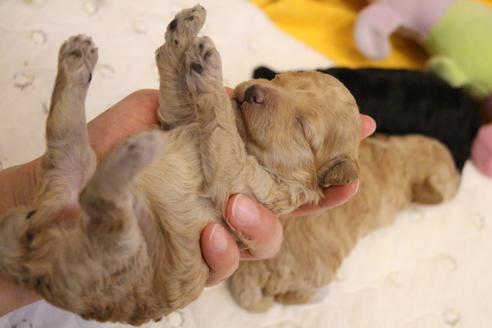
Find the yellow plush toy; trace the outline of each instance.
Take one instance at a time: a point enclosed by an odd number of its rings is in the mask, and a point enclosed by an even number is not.
[[[390,68],[406,68],[421,69],[428,57],[423,48],[418,44],[399,35],[392,36],[392,43],[395,49],[386,59],[376,62],[364,56],[358,51],[352,36],[354,24],[358,14],[367,4],[367,0],[279,0],[275,1],[267,0],[252,0],[257,6],[263,10],[278,27],[323,54],[337,65],[355,68],[371,66]]]

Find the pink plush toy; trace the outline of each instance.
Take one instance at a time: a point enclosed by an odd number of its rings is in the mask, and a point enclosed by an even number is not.
[[[480,129],[473,145],[472,152],[472,159],[477,168],[484,173],[492,177],[492,141],[492,124],[484,126]]]
[[[366,56],[373,59],[384,59],[391,50],[389,38],[395,31],[400,31],[422,43],[431,55],[431,59],[427,62],[427,69],[437,74],[454,86],[466,88],[478,101],[483,101],[487,113],[492,119],[492,8],[474,1],[466,0],[379,0],[372,3],[361,12],[355,25],[354,35],[358,49]],[[477,167],[485,174],[492,177],[492,124],[482,128],[477,137],[472,153],[472,158]]]

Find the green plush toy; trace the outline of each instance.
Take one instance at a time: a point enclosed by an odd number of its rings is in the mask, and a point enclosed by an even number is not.
[[[424,43],[429,52],[434,55],[428,63],[428,68],[448,81],[454,86],[466,86],[475,97],[483,99],[492,94],[492,9],[482,4],[461,0],[452,4],[433,28]]]

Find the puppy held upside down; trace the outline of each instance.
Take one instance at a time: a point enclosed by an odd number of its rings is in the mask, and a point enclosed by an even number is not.
[[[167,28],[164,45],[155,51],[160,77],[160,111],[161,129],[140,134],[128,140],[99,162],[89,144],[85,122],[84,103],[92,72],[97,60],[97,50],[89,38],[82,36],[71,37],[60,48],[58,70],[46,130],[47,147],[35,208],[16,208],[0,221],[0,272],[22,285],[34,289],[52,304],[90,319],[138,324],[158,318],[190,303],[204,288],[209,272],[200,252],[199,233],[213,218],[221,220],[227,199],[233,193],[249,194],[280,216],[304,204],[319,202],[323,188],[360,179],[360,191],[347,205],[315,216],[292,220],[283,219],[285,240],[280,253],[273,260],[243,263],[230,281],[231,292],[241,305],[250,310],[266,310],[274,300],[286,303],[304,303],[316,289],[330,281],[343,258],[361,235],[390,222],[395,214],[412,202],[436,203],[451,197],[456,192],[459,177],[449,153],[436,141],[420,136],[372,138],[359,145],[359,119],[357,106],[352,96],[335,78],[319,73],[285,73],[272,81],[254,80],[238,85],[231,103],[223,88],[220,57],[211,40],[197,35],[205,20],[205,9],[198,6],[180,12]]]

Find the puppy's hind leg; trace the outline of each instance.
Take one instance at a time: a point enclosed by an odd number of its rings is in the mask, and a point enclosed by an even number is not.
[[[160,146],[160,141],[155,132],[147,132],[130,139],[115,150],[101,163],[79,196],[80,209],[70,211],[66,209],[56,214],[49,223],[39,227],[28,246],[29,252],[24,266],[29,268],[28,284],[36,289],[50,303],[80,315],[86,319],[127,322],[136,325],[160,315],[153,297],[152,284],[153,273],[144,238],[138,225],[137,216],[143,216],[147,213],[143,204],[130,192],[135,175],[155,157]],[[33,217],[34,222],[40,218]]]
[[[184,10],[177,14],[173,20],[168,25],[165,35],[165,43],[160,47],[156,51],[155,57],[160,77],[160,103],[159,116],[162,128],[166,130],[171,129],[177,126],[188,124],[194,121],[194,113],[184,79],[185,72],[184,61],[184,53],[190,46],[205,22],[206,12],[202,6],[198,5],[192,8]]]
[[[140,324],[148,319],[158,317],[152,295],[153,272],[144,237],[139,227],[138,218],[145,220],[148,213],[145,205],[132,190],[135,178],[141,169],[153,161],[162,147],[160,131],[142,133],[128,140],[111,153],[103,162],[99,164],[94,175],[80,195],[80,204],[89,217],[87,228],[90,251],[94,261],[104,269],[102,275],[111,279],[100,279],[100,286],[85,286],[89,289],[93,289],[93,295],[98,295],[98,299],[92,299],[86,313],[81,313],[84,317],[93,319],[125,321],[134,324]],[[101,299],[105,299],[100,308],[95,306]]]
[[[155,159],[159,152],[162,145],[160,131],[151,131],[142,133],[126,141],[115,150],[102,162],[98,166],[94,175],[82,192],[79,199],[82,206],[90,217],[90,222],[92,234],[100,234],[104,236],[111,232],[117,234],[137,227],[137,222],[133,211],[138,208],[138,201],[131,192],[134,180],[139,171]]]
[[[59,49],[58,68],[46,129],[47,149],[42,161],[42,171],[35,201],[35,208],[17,208],[7,213],[6,217],[0,220],[0,271],[19,283],[24,282],[29,285],[33,274],[26,269],[25,261],[32,260],[37,256],[30,244],[38,234],[47,236],[47,232],[59,218],[77,217],[72,213],[76,212],[77,195],[94,170],[96,163],[95,156],[89,144],[85,120],[85,112],[84,103],[92,72],[96,63],[98,55],[97,50],[90,38],[80,35],[69,38]],[[50,246],[45,244],[46,255],[64,246],[60,244],[54,249],[49,250]],[[47,260],[41,254],[38,261]]]
[[[89,143],[85,113],[85,99],[92,76],[92,72],[97,61],[98,53],[91,39],[81,35],[69,38],[60,48],[59,55],[58,71],[51,101],[51,107],[47,122],[46,131],[47,150],[43,159],[43,173],[41,183],[38,190],[38,202],[46,202],[51,200],[58,204],[62,203],[61,198],[74,203],[79,192],[92,175],[96,165],[96,157]]]
[[[460,175],[455,165],[449,150],[441,143],[434,139],[418,135],[408,135],[403,137],[390,137],[394,143],[399,143],[400,147],[405,153],[407,159],[405,163],[409,167],[406,169],[412,172],[411,200],[416,203],[433,204],[448,200],[456,194],[460,183]]]

